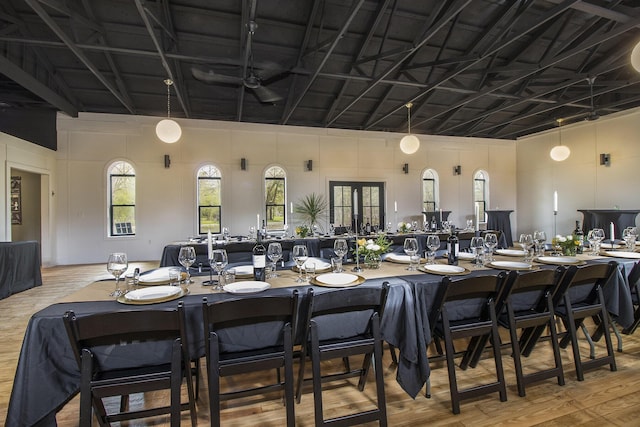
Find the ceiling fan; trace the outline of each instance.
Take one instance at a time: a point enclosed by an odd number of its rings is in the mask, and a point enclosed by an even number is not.
[[[254,21],[250,21],[248,25],[248,34],[245,55],[245,63],[243,69],[243,77],[239,77],[216,73],[212,70],[205,70],[195,66],[191,68],[193,77],[203,82],[210,84],[228,84],[238,86],[243,86],[253,91],[253,92],[261,103],[275,103],[283,99],[281,95],[267,87],[263,82],[268,79],[257,74],[254,68],[252,46],[252,39],[258,24]]]

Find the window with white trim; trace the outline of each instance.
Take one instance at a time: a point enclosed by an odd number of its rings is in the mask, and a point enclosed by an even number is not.
[[[213,165],[204,165],[197,171],[197,187],[198,191],[197,195],[198,211],[198,231],[200,235],[209,232],[217,234],[221,233],[221,174],[219,169]]]
[[[110,225],[109,230],[109,236],[124,236],[135,235],[136,224],[135,219],[136,181],[135,170],[131,164],[125,161],[115,161],[108,168],[109,193],[108,200],[109,200],[108,215]]]

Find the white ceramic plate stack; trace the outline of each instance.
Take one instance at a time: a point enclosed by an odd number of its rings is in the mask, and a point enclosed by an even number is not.
[[[172,268],[181,268],[179,267],[163,267],[147,271],[140,274],[139,284],[143,286],[160,285],[165,285],[169,283],[169,270]],[[186,273],[181,271],[181,280],[186,280]]]
[[[355,286],[362,283],[365,279],[362,277],[354,274],[348,273],[327,273],[316,276],[312,281],[312,283],[322,286],[331,287],[348,287]]]
[[[495,252],[496,254],[506,256],[523,257],[525,256],[525,252],[524,250],[506,249],[497,249]]]
[[[270,288],[270,284],[266,282],[258,281],[242,281],[228,284],[223,286],[223,291],[234,294],[241,294],[254,293],[261,292]]]
[[[541,256],[536,258],[536,261],[540,263],[554,265],[575,265],[582,264],[585,262],[575,257],[567,256]]]
[[[620,258],[633,259],[640,259],[640,253],[636,252],[624,251],[604,251],[604,254],[608,256]]]
[[[467,274],[470,272],[463,267],[453,265],[443,264],[427,264],[420,267],[422,271],[432,274],[443,275],[460,275]]]
[[[182,297],[186,293],[180,286],[157,285],[159,286],[148,287],[135,290],[118,297],[117,301],[126,304],[149,304],[170,301]]]
[[[524,262],[506,261],[492,261],[486,265],[491,268],[506,270],[530,270],[533,268],[531,263]]]

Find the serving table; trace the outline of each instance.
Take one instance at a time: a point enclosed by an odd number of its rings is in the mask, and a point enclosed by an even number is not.
[[[156,304],[131,306],[120,304],[107,296],[114,287],[113,279],[95,282],[33,315],[28,324],[16,372],[8,410],[6,426],[55,426],[55,413],[79,391],[80,374],[66,335],[62,317],[65,312],[72,309],[79,315],[132,308],[174,307],[178,300]],[[443,276],[416,271],[406,271],[406,264],[385,261],[379,269],[364,269],[360,275],[367,280],[359,286],[380,286],[387,280],[390,290],[381,324],[382,338],[400,350],[396,380],[410,396],[415,397],[420,391],[430,374],[426,345],[431,341],[428,316]],[[202,284],[206,277],[196,277],[189,287],[190,294],[179,299],[185,303],[191,354],[204,356],[204,343],[201,310],[202,296],[212,301],[236,296],[214,290]],[[607,307],[619,324],[625,327],[633,322],[633,308],[624,270],[620,269],[615,277],[604,289]],[[298,274],[288,269],[278,271],[279,278],[268,280],[271,288],[257,295],[289,294],[297,288],[303,300],[310,285],[296,286],[295,278]],[[474,268],[469,262],[461,261],[460,265],[470,270],[472,275],[497,274],[497,270],[484,267]],[[634,261],[604,257],[580,256],[589,262],[607,262],[613,259],[621,261],[624,268],[630,269]],[[128,355],[126,362],[133,362],[139,356],[141,363],[159,353],[152,351],[134,356]],[[349,327],[349,322],[335,321],[323,326],[340,330]],[[313,285],[314,292],[324,292],[331,288]],[[112,350],[108,349],[103,356],[108,362]],[[555,268],[550,265],[540,265],[539,268]],[[299,324],[297,338],[300,339],[301,328]]]

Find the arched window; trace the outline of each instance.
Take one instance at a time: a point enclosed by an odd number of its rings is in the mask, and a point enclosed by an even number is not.
[[[208,232],[217,233],[221,233],[221,174],[218,168],[212,165],[204,165],[198,170],[197,177],[198,199],[198,230],[199,234],[204,234]]]
[[[286,173],[280,166],[271,166],[265,172],[265,201],[266,223],[267,229],[274,230],[283,229],[286,219]]]
[[[135,235],[136,226],[135,219],[136,179],[135,170],[131,164],[125,161],[115,161],[108,167],[109,195],[109,210],[108,214],[110,226],[109,231],[109,236],[120,236]]]
[[[428,169],[423,172],[422,179],[422,187],[423,211],[428,212],[435,212],[438,200],[438,176],[436,172],[432,169]]]
[[[489,177],[487,172],[482,170],[478,170],[474,175],[473,188],[474,213],[475,211],[475,206],[479,206],[479,216],[480,222],[486,222],[486,208],[488,204],[488,187]]]

